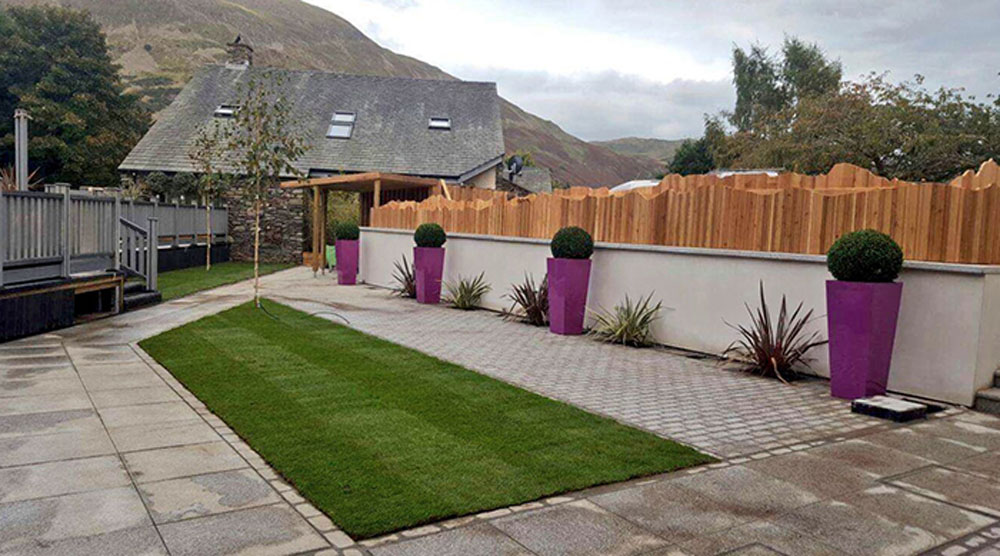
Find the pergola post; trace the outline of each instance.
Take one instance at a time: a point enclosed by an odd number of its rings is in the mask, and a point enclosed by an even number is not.
[[[318,186],[313,186],[313,205],[312,209],[313,214],[312,223],[312,269],[315,277],[319,267],[320,234],[319,227],[320,189]]]
[[[321,273],[325,274],[327,266],[326,256],[327,246],[327,229],[326,227],[328,215],[328,191],[323,189],[317,188],[320,192],[321,198],[320,217],[320,252],[319,257],[320,259]]]
[[[374,181],[373,200],[373,207],[376,208],[380,206],[381,202],[381,179],[377,177]]]

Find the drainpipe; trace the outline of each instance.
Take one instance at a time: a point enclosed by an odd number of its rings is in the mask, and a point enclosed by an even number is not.
[[[28,120],[31,119],[27,112],[22,109],[16,109],[14,114],[15,134],[15,169],[17,190],[24,191],[28,189]]]

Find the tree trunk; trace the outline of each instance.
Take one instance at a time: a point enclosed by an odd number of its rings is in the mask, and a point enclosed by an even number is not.
[[[258,193],[255,199],[254,207],[255,213],[254,246],[254,293],[255,307],[260,308],[259,283],[259,256],[260,234],[260,198]]]
[[[211,211],[211,205],[209,201],[209,197],[205,195],[206,213],[206,271],[211,271],[211,258],[212,238]]]

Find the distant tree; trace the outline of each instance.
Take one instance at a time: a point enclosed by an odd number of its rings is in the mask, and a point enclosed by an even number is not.
[[[685,140],[678,148],[668,168],[670,173],[685,175],[707,173],[715,168],[714,160],[707,141],[704,137],[697,140]]]
[[[29,153],[31,167],[40,168],[39,176],[51,181],[63,181],[77,185],[111,186],[119,183],[117,166],[150,125],[150,117],[134,95],[126,94],[99,27],[86,12],[56,7],[9,7],[0,8],[0,117],[8,122],[15,108],[24,108],[31,114]],[[9,163],[12,156],[13,134],[9,125],[0,136],[0,167]]]
[[[169,191],[169,200],[181,200],[185,201],[196,200],[199,195],[199,188],[198,177],[192,173],[184,172],[177,172],[170,178]]]
[[[212,228],[212,209],[214,204],[221,196],[232,180],[231,174],[226,173],[223,168],[229,137],[229,132],[217,119],[201,128],[194,142],[188,150],[188,156],[199,172],[197,180],[196,189],[204,204],[206,213],[206,271],[211,270]]]
[[[307,146],[301,128],[292,119],[290,102],[281,92],[283,81],[279,73],[265,72],[253,75],[238,91],[238,106],[227,136],[227,150],[235,167],[235,173],[243,178],[240,189],[253,208],[254,218],[254,298],[256,307],[260,308],[259,283],[259,271],[260,223],[262,211],[267,210],[266,202],[271,189],[277,185],[282,174],[302,175],[292,163],[306,152]]]
[[[155,196],[164,200],[169,200],[172,190],[172,182],[171,178],[162,172],[156,171],[147,174],[142,181],[145,185],[148,192]]]

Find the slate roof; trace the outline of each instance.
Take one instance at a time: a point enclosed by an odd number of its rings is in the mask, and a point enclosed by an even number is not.
[[[471,172],[495,164],[504,152],[499,103],[495,83],[436,80],[353,75],[314,71],[282,70],[258,67],[240,69],[221,66],[207,66],[196,74],[119,166],[121,171],[195,171],[186,153],[201,126],[211,120],[218,105],[236,103],[237,86],[256,72],[268,71],[283,74],[285,93],[292,102],[294,119],[304,127],[310,148],[296,163],[298,170],[314,174],[373,171],[458,179]],[[348,139],[326,138],[327,129],[334,111],[354,112],[356,116],[352,137]],[[446,117],[451,119],[451,130],[428,129],[430,117]]]
[[[527,166],[522,169],[520,173],[514,177],[514,183],[518,186],[532,193],[552,193],[552,181],[550,172],[548,168],[537,166]]]

